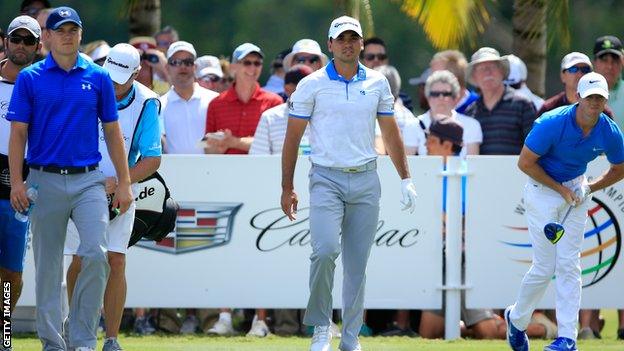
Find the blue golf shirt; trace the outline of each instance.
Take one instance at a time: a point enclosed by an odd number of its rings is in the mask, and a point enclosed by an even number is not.
[[[41,166],[49,165],[62,166],[86,166],[98,163],[102,159],[98,149],[98,117],[104,123],[117,121],[118,117],[113,84],[107,72],[101,67],[84,59],[79,54],[75,66],[68,72],[59,67],[50,53],[47,58],[24,69],[19,73],[11,99],[7,116],[7,120],[28,123],[28,143],[27,164]]]
[[[624,146],[622,134],[618,126],[605,114],[601,113],[596,124],[587,136],[583,136],[583,132],[576,122],[576,112],[578,104],[574,104],[558,108],[545,113],[535,121],[532,129],[525,140],[525,145],[532,151],[540,156],[538,163],[548,175],[558,182],[564,182],[575,178],[585,173],[588,163],[604,153],[611,164],[619,164],[624,162]]]

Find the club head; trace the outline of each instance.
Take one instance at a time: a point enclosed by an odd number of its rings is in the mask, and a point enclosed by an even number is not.
[[[546,237],[552,244],[556,244],[561,238],[564,235],[565,231],[562,225],[556,222],[552,222],[547,224],[546,224],[543,231]]]

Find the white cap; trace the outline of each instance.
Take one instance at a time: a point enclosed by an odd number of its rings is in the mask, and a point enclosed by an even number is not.
[[[35,19],[31,17],[26,15],[21,15],[23,16],[19,16],[12,20],[8,27],[7,35],[11,35],[15,31],[19,29],[25,29],[29,31],[36,39],[40,38],[41,34],[41,28],[39,24]]]
[[[506,79],[504,84],[513,85],[523,82],[527,80],[527,67],[523,60],[516,56],[512,54],[506,56],[509,62],[509,73]]]
[[[213,74],[221,78],[223,77],[223,73],[221,67],[220,61],[217,57],[209,55],[198,57],[195,62],[196,68],[195,77],[199,79],[209,74]]]
[[[342,33],[350,30],[355,32],[361,37],[363,37],[363,34],[360,23],[357,19],[347,16],[341,16],[341,17],[334,19],[330,25],[328,33],[328,38],[335,39]]]
[[[295,56],[300,53],[305,53],[315,55],[319,57],[321,61],[323,66],[327,64],[328,59],[326,55],[322,52],[319,44],[315,40],[309,39],[301,39],[294,44],[291,51],[283,60],[284,69],[287,70],[293,66],[293,60]]]
[[[93,60],[94,61],[96,61],[102,58],[104,58],[108,56],[110,52],[110,46],[106,43],[104,42],[99,46],[94,49],[89,55]]]
[[[578,83],[577,90],[581,98],[585,98],[591,95],[597,94],[609,99],[609,90],[608,85],[606,79],[602,75],[595,72],[591,72],[582,76]]]
[[[185,51],[190,53],[194,56],[192,57],[197,57],[197,55],[194,47],[191,43],[184,41],[178,41],[171,44],[167,51],[167,59],[169,59],[176,53],[180,51]]]
[[[260,57],[264,58],[264,55],[259,47],[251,43],[244,43],[240,45],[234,50],[234,51],[232,55],[232,60],[231,58],[232,63],[236,63],[251,53],[256,53],[261,56]]]
[[[564,56],[561,63],[561,71],[568,69],[580,63],[585,64],[592,68],[593,68],[591,61],[588,56],[582,53],[578,52],[571,52]]]
[[[103,66],[103,68],[108,71],[111,78],[115,83],[121,84],[125,84],[133,74],[140,69],[140,56],[138,50],[131,45],[126,43],[120,43],[111,48],[108,56]]]

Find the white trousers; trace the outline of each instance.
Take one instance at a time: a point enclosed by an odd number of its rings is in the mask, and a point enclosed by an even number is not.
[[[580,308],[582,282],[581,277],[580,254],[587,218],[587,211],[591,202],[589,198],[578,206],[573,208],[563,225],[565,233],[558,243],[554,245],[547,239],[543,232],[543,228],[547,223],[556,221],[560,223],[569,206],[557,192],[531,179],[525,186],[524,196],[529,233],[533,249],[533,260],[532,265],[522,281],[517,301],[511,311],[510,318],[513,324],[521,330],[525,330],[529,324],[533,311],[545,292],[553,277],[556,285],[556,311],[559,336],[576,340],[579,308]],[[562,184],[573,190],[580,188],[582,184],[587,182],[584,175]]]

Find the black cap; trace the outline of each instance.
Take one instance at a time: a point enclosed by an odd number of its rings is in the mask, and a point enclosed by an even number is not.
[[[290,68],[285,75],[284,81],[286,85],[290,83],[294,84],[298,84],[301,79],[313,72],[311,68],[307,66],[302,64],[298,64]]]
[[[599,57],[605,54],[609,53],[614,54],[620,57],[624,55],[622,44],[619,38],[614,36],[608,35],[597,38],[595,43],[593,52],[595,57]]]
[[[455,119],[451,118],[444,118],[439,120],[434,120],[431,124],[429,128],[429,133],[443,140],[447,140],[458,146],[462,146],[463,142],[463,128]]]

